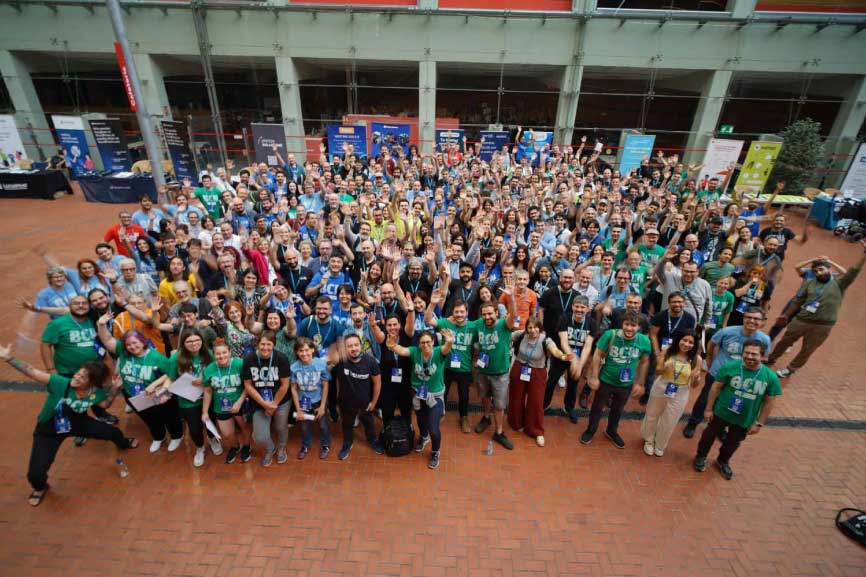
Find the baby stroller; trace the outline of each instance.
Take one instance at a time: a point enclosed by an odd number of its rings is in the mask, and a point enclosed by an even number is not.
[[[839,219],[837,225],[834,229],[834,235],[843,237],[850,242],[858,242],[866,237],[866,201],[854,199],[845,198],[838,212]]]

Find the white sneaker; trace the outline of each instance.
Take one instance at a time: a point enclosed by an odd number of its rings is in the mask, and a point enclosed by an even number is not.
[[[779,378],[786,378],[790,377],[793,373],[793,371],[786,367],[778,370],[777,369],[776,373]]]
[[[208,439],[212,451],[215,456],[220,456],[223,452],[223,448],[221,444],[219,439],[214,437]]]
[[[193,463],[194,467],[199,467],[203,466],[205,459],[205,447],[201,447],[196,449]]]
[[[127,404],[124,409],[125,414],[129,414],[133,412],[133,408],[128,404]]]
[[[540,435],[536,437],[536,442],[539,447],[544,447],[545,445],[545,439],[543,435]]]
[[[645,441],[643,449],[644,453],[649,456],[653,456],[655,451],[654,443],[650,441]]]
[[[179,448],[182,443],[183,439],[181,438],[177,438],[179,439],[171,439],[169,444],[168,446],[168,450],[169,452],[173,452]]]
[[[164,441],[160,440],[159,441],[155,440],[151,444],[149,448],[149,453],[154,453],[158,452],[161,448],[163,442]]]
[[[660,448],[656,447],[655,446],[654,452],[655,456],[660,457],[662,457],[664,454],[664,450]]]
[[[559,388],[565,388],[566,386],[566,382],[564,377],[560,377],[558,384]]]

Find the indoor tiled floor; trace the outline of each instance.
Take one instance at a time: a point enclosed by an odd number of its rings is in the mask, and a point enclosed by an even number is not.
[[[484,455],[488,437],[458,432],[453,412],[445,416],[442,466],[433,472],[416,453],[396,460],[376,455],[359,441],[348,461],[308,459],[262,469],[256,462],[228,466],[210,454],[203,469],[193,470],[189,443],[175,454],[148,454],[145,446],[125,455],[132,474],[124,480],[116,474],[113,446],[93,441],[81,449],[65,444],[51,472],[52,490],[38,510],[28,507],[25,474],[33,424],[42,396],[33,392],[2,392],[0,398],[5,450],[0,458],[0,575],[306,575],[503,576],[568,575],[809,576],[866,574],[866,550],[843,537],[832,524],[837,508],[866,505],[866,436],[865,432],[774,427],[746,440],[732,462],[736,476],[727,482],[712,468],[702,475],[690,469],[696,443],[676,433],[664,459],[646,457],[641,450],[637,421],[624,422],[621,428],[628,447],[620,452],[599,434],[589,447],[577,442],[584,423],[574,426],[562,418],[548,418],[545,449],[514,432],[515,452],[496,447],[493,457]],[[38,338],[43,321],[25,322],[12,297],[33,295],[43,284],[45,267],[30,250],[40,243],[65,264],[87,253],[112,221],[118,206],[85,204],[79,196],[54,202],[3,200],[0,266],[5,272],[0,305],[0,340],[10,341],[19,330]],[[850,289],[841,321],[811,364],[789,382],[776,414],[783,416],[866,421],[866,398],[862,386],[866,280],[861,279]],[[788,263],[822,252],[847,265],[857,259],[857,248],[816,230],[808,245],[791,249]],[[774,302],[776,311],[797,286],[790,269]],[[129,433],[144,439],[146,431],[137,418],[123,415],[121,423]],[[300,441],[294,429],[289,441],[291,458]],[[16,378],[5,366],[0,378]],[[34,347],[23,355],[37,361]]]

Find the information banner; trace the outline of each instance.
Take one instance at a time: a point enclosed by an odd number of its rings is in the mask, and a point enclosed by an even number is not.
[[[105,170],[113,172],[127,172],[131,170],[131,164],[126,137],[123,131],[121,121],[117,119],[93,119],[88,121]]]
[[[273,149],[275,145],[285,161],[287,156],[284,125],[278,124],[251,123],[251,129],[254,143],[255,155],[255,159],[257,163],[265,163],[269,166],[278,166],[278,161]]]
[[[355,156],[360,158],[367,157],[367,131],[366,126],[355,126],[329,125],[327,128],[328,148],[329,154],[332,157],[336,155],[342,158],[345,154],[345,149],[349,144],[353,147]]]
[[[508,137],[509,133],[506,131],[480,131],[481,144],[480,153],[481,160],[488,162],[492,159],[494,152],[499,151],[508,143]]]
[[[52,120],[59,145],[63,152],[67,167],[74,178],[85,172],[92,171],[94,167],[86,139],[83,121],[80,117],[53,115]]]
[[[197,185],[198,181],[188,135],[185,123],[178,121],[161,121],[162,130],[169,156],[173,165],[176,177],[180,182],[185,178],[189,178],[193,184]]]
[[[765,186],[782,146],[782,142],[752,141],[734,189],[738,192],[760,194]]]
[[[728,166],[732,164],[736,164],[741,153],[745,141],[711,138],[703,163],[703,167],[700,172],[700,177],[713,178],[718,178],[721,182],[726,178],[728,171]]]
[[[410,142],[410,125],[406,124],[390,124],[374,122],[370,124],[372,129],[371,140],[371,154],[374,158],[379,155],[382,147],[387,147],[392,154],[395,146],[400,146],[405,154],[408,154]]]
[[[625,175],[633,169],[638,168],[644,158],[651,158],[655,139],[655,135],[646,135],[628,134],[626,136],[619,168],[620,174]]]
[[[855,155],[852,163],[847,173],[841,188],[844,195],[859,199],[866,199],[866,143],[861,143]]]
[[[462,153],[464,150],[464,144],[463,140],[465,136],[465,131],[462,129],[436,129],[436,146],[437,152],[443,153],[447,151],[451,144],[457,144]]]
[[[0,166],[7,168],[15,165],[17,161],[28,157],[19,133],[15,125],[15,118],[11,115],[0,115]]]

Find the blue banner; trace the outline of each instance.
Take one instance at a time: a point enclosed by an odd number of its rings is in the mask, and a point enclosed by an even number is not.
[[[365,126],[353,126],[329,125],[327,128],[328,150],[330,157],[337,156],[344,157],[345,153],[345,146],[352,145],[356,157],[363,158],[367,156],[367,131]]]
[[[163,135],[170,159],[174,168],[176,179],[181,182],[188,177],[193,185],[198,185],[198,180],[189,140],[189,135],[183,122],[171,121],[161,121]]]
[[[405,154],[408,154],[410,141],[410,126],[407,124],[389,124],[373,122],[371,125],[372,130],[371,141],[371,156],[375,157],[379,155],[382,147],[386,147],[391,153],[394,157],[394,146],[400,146]]]
[[[505,131],[480,131],[481,144],[480,153],[481,160],[488,162],[492,159],[494,152],[502,150],[503,146],[507,145],[509,132]]]
[[[464,150],[464,143],[463,141],[465,133],[463,129],[446,129],[442,130],[436,130],[436,142],[437,152],[443,153],[447,151],[450,145],[454,143],[458,144],[459,149],[462,153]]]
[[[619,168],[620,174],[624,176],[631,170],[639,167],[644,157],[651,158],[655,139],[655,135],[642,135],[630,134],[626,136]]]
[[[53,115],[52,118],[59,146],[62,150],[66,163],[71,175],[75,177],[86,172],[94,171],[94,166],[86,139],[82,118],[77,117]]]
[[[94,119],[89,121],[92,133],[105,170],[113,172],[127,172],[131,170],[131,163],[126,139],[120,120],[114,119]]]

